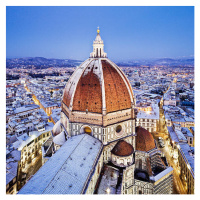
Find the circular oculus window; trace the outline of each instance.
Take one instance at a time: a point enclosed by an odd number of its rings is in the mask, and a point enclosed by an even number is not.
[[[123,129],[121,125],[117,125],[115,129],[116,132],[116,136],[119,137],[123,135]]]
[[[86,126],[88,127],[84,127],[84,133],[89,134],[91,134],[92,131],[90,127]]]

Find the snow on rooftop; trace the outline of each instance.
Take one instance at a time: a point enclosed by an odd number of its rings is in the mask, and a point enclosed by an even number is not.
[[[179,140],[177,136],[172,127],[167,126],[168,131],[172,140],[173,141],[177,143],[179,142]]]
[[[185,121],[190,122],[195,122],[193,121],[195,120],[190,117],[184,116]]]
[[[35,131],[29,132],[29,136],[31,137],[29,137],[24,141],[23,142],[21,138],[20,140],[15,142],[14,144],[13,142],[13,146],[20,151],[24,148],[23,147],[36,138],[42,134],[52,130],[53,126],[53,123],[50,122],[49,121],[45,127],[45,130],[43,131]]]
[[[152,107],[152,111],[151,111],[148,113],[144,111],[139,111],[137,115],[137,118],[146,119],[154,119],[158,120],[159,118],[159,109],[158,105],[152,104],[151,107]]]
[[[26,141],[27,140],[29,136],[28,137],[27,133],[25,133],[19,136],[17,136],[17,139],[20,140]]]
[[[85,183],[87,182],[89,177],[93,171],[93,165],[95,165],[99,155],[103,146],[101,142],[95,138],[85,134],[80,135],[74,136],[67,140],[63,146],[50,158],[18,193],[19,194],[81,194],[86,187]]]
[[[187,142],[187,140],[183,134],[180,130],[177,130],[175,131],[177,136],[179,140],[179,141],[183,141]]]
[[[119,174],[119,170],[118,169],[107,165],[107,169],[105,170],[100,182],[98,190],[98,194],[107,194],[107,189],[109,188],[110,190],[110,194],[116,194],[116,189],[118,181]]]
[[[11,154],[15,161],[20,161],[21,159],[21,151],[15,150],[14,149],[11,153]]]
[[[193,173],[192,173],[194,177],[194,157],[189,154],[190,148],[191,147],[187,144],[180,143],[179,146],[180,144],[180,149],[184,156],[187,160],[186,163],[187,161],[192,169]]]
[[[66,142],[64,131],[62,131],[62,132],[54,137],[53,140],[54,143],[61,146]]]
[[[8,164],[6,164],[6,169],[7,167],[6,172],[6,186],[10,181],[14,180],[12,179],[15,178],[17,175],[18,162],[11,162]]]
[[[59,122],[58,120],[54,126],[52,131],[54,135],[58,135],[61,131],[61,120],[59,120]]]
[[[15,114],[22,113],[20,112],[24,112],[34,109],[39,108],[39,106],[34,104],[29,104],[31,105],[26,105],[22,107],[16,108],[14,111]]]
[[[185,119],[181,117],[183,116],[176,115],[173,116],[177,118],[172,118],[172,122],[185,122]]]
[[[68,91],[70,96],[72,96],[72,93],[74,92],[74,88],[77,86],[74,84],[69,84],[74,82],[75,83],[78,81],[81,76],[85,68],[86,66],[87,68],[87,66],[90,61],[88,58],[85,62],[84,62],[77,68],[76,69],[68,81],[65,87],[64,91]]]
[[[21,145],[23,141],[24,140],[19,139],[21,140],[18,140],[13,143],[13,147],[16,149],[18,149]]]
[[[171,167],[167,167],[167,168],[155,176],[151,176],[150,179],[151,180],[155,182],[157,181],[166,175],[172,172],[173,170],[173,168]]]
[[[188,137],[193,137],[193,135],[190,130],[186,127],[182,127],[181,130],[183,133],[184,134]]]

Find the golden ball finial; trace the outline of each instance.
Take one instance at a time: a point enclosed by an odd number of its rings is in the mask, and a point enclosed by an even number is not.
[[[100,27],[97,27],[97,31],[98,35],[100,31],[99,28]]]

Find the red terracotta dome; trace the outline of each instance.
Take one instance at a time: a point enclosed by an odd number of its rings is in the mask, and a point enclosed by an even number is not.
[[[104,109],[108,113],[127,109],[131,108],[131,104],[133,101],[133,93],[129,81],[120,68],[107,58],[88,58],[83,64],[79,66],[69,80],[64,90],[63,97],[63,103],[72,111],[79,111],[97,113],[101,113]]]
[[[123,140],[118,141],[117,143],[112,150],[111,153],[117,156],[128,156],[132,154],[133,154],[133,152],[134,150],[132,145]]]
[[[136,140],[136,150],[143,151],[147,152],[155,148],[155,144],[154,139],[150,132],[143,128],[139,126],[137,127],[136,128],[136,135],[137,133]]]

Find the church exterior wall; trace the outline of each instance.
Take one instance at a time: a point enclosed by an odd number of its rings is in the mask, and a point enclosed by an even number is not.
[[[146,166],[147,160],[148,156],[149,157],[148,153],[141,151],[135,151],[135,168],[138,169],[147,170],[147,164]]]
[[[96,166],[95,165],[94,172],[92,178],[91,178],[88,186],[86,190],[85,194],[92,194],[94,193],[96,184],[101,172],[103,165],[103,155],[101,152],[101,155]]]
[[[122,183],[121,194],[134,194],[134,174],[135,166],[133,163],[133,165],[126,167],[123,171],[123,178]]]
[[[135,194],[153,194],[154,192],[153,183],[143,181],[139,180],[136,180],[135,178]]]
[[[124,121],[119,122],[119,123],[106,126],[102,126],[94,124],[87,123],[71,122],[64,112],[61,112],[61,122],[64,126],[67,132],[69,137],[77,135],[82,134],[82,128],[83,126],[87,126],[91,128],[92,132],[91,131],[91,135],[100,140],[105,145],[116,140],[118,140],[131,135],[134,134],[135,134],[135,120],[131,119]],[[116,133],[116,127],[121,124],[122,130],[120,133]],[[135,147],[135,143],[133,142],[130,143],[133,145],[134,149]]]

